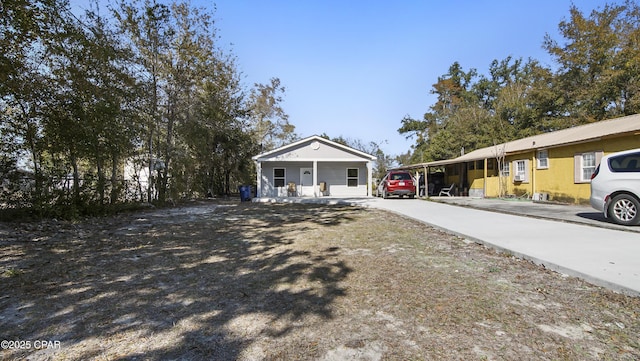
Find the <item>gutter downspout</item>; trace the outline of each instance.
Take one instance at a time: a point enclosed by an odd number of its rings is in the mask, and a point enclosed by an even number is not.
[[[425,164],[424,167],[424,196],[428,198],[430,196],[429,191],[428,184],[429,179],[428,178],[428,168]]]
[[[537,161],[536,150],[533,151],[533,152],[531,168],[531,188],[532,188],[531,193],[531,197],[533,200],[533,197],[536,192],[536,177]]]

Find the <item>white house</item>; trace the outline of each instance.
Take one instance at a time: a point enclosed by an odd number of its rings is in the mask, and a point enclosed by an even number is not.
[[[333,196],[338,197],[371,196],[372,169],[373,163],[376,157],[318,136],[312,136],[258,155],[251,158],[256,162],[257,174],[257,197],[284,197],[288,196],[301,197],[310,197]]]

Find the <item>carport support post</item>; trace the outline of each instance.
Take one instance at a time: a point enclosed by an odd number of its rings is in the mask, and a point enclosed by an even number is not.
[[[424,169],[424,195],[425,197],[429,197],[430,195],[428,194],[429,190],[428,185],[428,168],[425,164]]]

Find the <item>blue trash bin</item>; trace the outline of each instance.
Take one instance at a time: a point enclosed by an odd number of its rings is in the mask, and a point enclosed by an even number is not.
[[[239,186],[239,188],[241,201],[250,201],[251,199],[251,187],[247,185],[246,185]]]

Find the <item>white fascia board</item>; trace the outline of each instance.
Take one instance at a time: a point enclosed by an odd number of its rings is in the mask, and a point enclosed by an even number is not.
[[[372,161],[368,159],[356,158],[259,158],[255,161],[262,162],[311,162],[315,161],[320,162],[368,162]]]
[[[319,136],[315,135],[300,140],[296,142],[283,146],[261,154],[252,157],[253,160],[260,161],[264,161],[264,159],[268,159],[268,155],[278,152],[291,148],[294,148],[301,144],[315,140],[326,144],[349,152],[354,153],[360,157],[369,160],[373,160],[378,159],[374,156],[350,147],[340,144]]]

